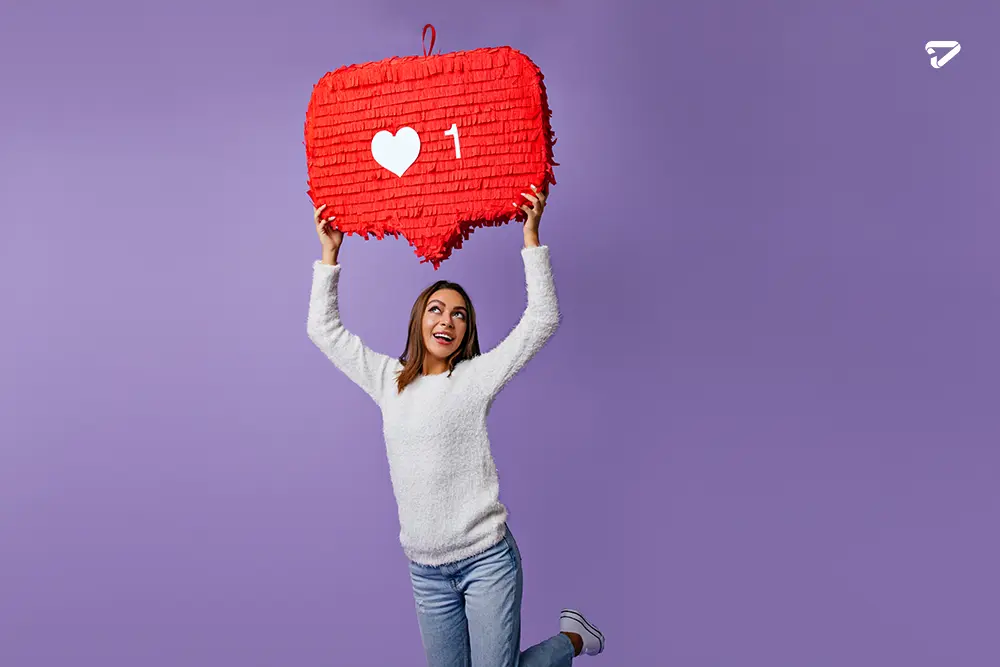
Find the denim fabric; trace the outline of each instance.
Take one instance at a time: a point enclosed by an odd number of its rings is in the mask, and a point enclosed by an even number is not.
[[[420,628],[428,667],[568,667],[572,664],[574,649],[568,637],[558,634],[522,652],[520,648],[520,619],[523,579],[520,554],[516,543],[508,528],[502,541],[485,552],[451,564],[432,567],[410,562],[410,573]]]

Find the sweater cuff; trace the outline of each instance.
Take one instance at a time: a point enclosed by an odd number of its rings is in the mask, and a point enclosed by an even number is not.
[[[313,266],[314,272],[321,275],[326,274],[335,274],[340,272],[341,266],[339,263],[334,265],[325,264],[320,260],[315,260]]]
[[[531,272],[534,269],[541,269],[548,266],[550,262],[549,257],[549,251],[548,246],[544,245],[533,247],[522,248],[521,252],[523,261],[527,271]]]

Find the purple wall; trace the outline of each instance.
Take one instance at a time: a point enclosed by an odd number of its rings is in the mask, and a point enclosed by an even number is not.
[[[304,334],[311,266],[319,252],[306,191],[302,125],[312,83],[339,65],[419,52],[422,24],[433,22],[443,51],[507,43],[528,53],[546,73],[561,166],[541,233],[552,250],[566,322],[558,335],[497,402],[490,425],[504,493],[526,565],[525,643],[551,635],[563,604],[585,609],[608,635],[608,650],[593,665],[934,667],[999,665],[1000,413],[1000,270],[998,3],[975,1],[777,2],[388,2],[160,3],[96,0],[90,3],[6,2],[0,12],[0,288],[0,665],[7,667],[419,666],[422,656],[381,439],[378,410],[321,356]],[[347,241],[343,254],[344,319],[376,349],[399,353],[411,299],[438,275],[460,280],[476,299],[486,344],[496,344],[524,305],[519,229],[480,230],[436,275],[402,241]],[[959,39],[964,50],[941,70],[930,68],[925,41]]]

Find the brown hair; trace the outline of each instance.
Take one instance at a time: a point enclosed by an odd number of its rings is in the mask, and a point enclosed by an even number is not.
[[[422,374],[426,350],[422,333],[422,321],[424,312],[432,295],[440,290],[448,289],[457,292],[465,301],[467,313],[467,326],[465,336],[461,344],[448,360],[449,376],[459,362],[478,356],[480,351],[476,325],[476,316],[472,302],[465,290],[458,284],[442,280],[434,283],[422,291],[415,301],[411,310],[405,349],[398,361],[404,366],[397,376],[397,388],[399,393]]]

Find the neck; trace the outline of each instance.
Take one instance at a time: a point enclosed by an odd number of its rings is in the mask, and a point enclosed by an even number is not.
[[[447,372],[448,370],[448,365],[446,361],[439,359],[428,354],[425,357],[423,363],[423,375],[435,375]]]

